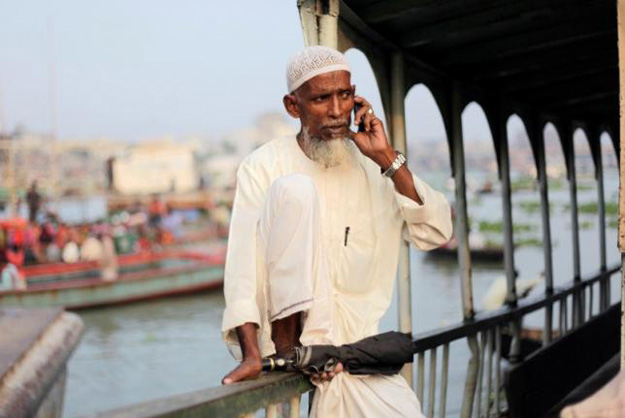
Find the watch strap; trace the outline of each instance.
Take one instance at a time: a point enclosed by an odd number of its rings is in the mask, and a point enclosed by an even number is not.
[[[389,168],[381,173],[383,175],[390,178],[391,177],[407,162],[406,158],[401,152],[397,151],[395,151],[396,153],[396,157]]]

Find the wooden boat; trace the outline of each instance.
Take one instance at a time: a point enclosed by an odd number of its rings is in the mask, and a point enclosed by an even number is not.
[[[119,256],[119,278],[113,281],[103,281],[100,277],[100,272],[96,262],[83,262],[72,264],[61,263],[29,266],[25,270],[28,285],[27,290],[0,291],[0,307],[21,307],[28,308],[60,306],[70,309],[78,309],[112,305],[174,295],[187,294],[219,287],[223,284],[224,253],[209,255],[180,251],[166,251],[161,253],[153,253]]]
[[[503,262],[504,254],[502,247],[486,247],[482,248],[470,248],[470,252],[472,261],[498,263]],[[443,246],[426,252],[426,255],[431,258],[450,259],[457,260],[457,247],[449,247]]]

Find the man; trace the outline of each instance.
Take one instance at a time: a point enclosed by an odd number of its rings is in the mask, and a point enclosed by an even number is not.
[[[37,182],[36,180],[32,182],[26,197],[27,202],[29,210],[29,222],[32,223],[37,222],[37,218],[38,214],[41,204],[42,199],[37,189]]]
[[[445,197],[411,174],[402,155],[390,147],[382,124],[364,98],[355,96],[355,86],[351,85],[349,64],[340,52],[325,47],[308,47],[297,54],[289,63],[287,69],[288,93],[282,101],[289,115],[300,120],[301,129],[296,138],[274,140],[255,151],[243,161],[237,174],[237,188],[233,209],[226,264],[224,292],[226,301],[222,330],[227,343],[241,348],[242,363],[222,380],[226,384],[259,376],[261,357],[275,353],[287,355],[295,345],[329,343],[337,345],[354,342],[378,332],[378,323],[390,304],[402,236],[424,251],[447,242],[451,235],[450,209]],[[312,415],[321,417],[382,416],[420,416],[420,404],[402,376],[358,376],[342,373],[340,364],[334,371],[315,376],[313,380],[318,386],[313,402]],[[356,103],[362,106],[353,119],[364,124],[364,132],[350,131],[351,113]]]

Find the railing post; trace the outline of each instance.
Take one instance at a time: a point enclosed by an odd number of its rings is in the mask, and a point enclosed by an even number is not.
[[[516,273],[514,261],[514,245],[512,212],[509,157],[509,148],[507,130],[506,115],[500,110],[494,110],[498,113],[497,118],[497,132],[492,133],[499,139],[499,167],[501,178],[501,195],[503,214],[504,250],[504,261],[507,283],[506,300],[506,304],[511,307],[515,307],[517,303],[516,280]],[[520,321],[511,321],[511,326],[513,337],[510,349],[510,359],[513,363],[518,361],[520,356]]]
[[[595,132],[597,142],[595,156],[595,175],[597,183],[598,201],[599,242],[600,270],[603,274],[607,268],[606,245],[605,201],[603,167],[601,141],[601,132]],[[609,296],[607,290],[607,282],[610,276],[604,275],[599,282],[599,310],[603,312],[609,305]]]
[[[461,288],[463,315],[463,319],[472,319],[474,315],[470,252],[468,240],[468,218],[466,192],[465,169],[465,163],[462,128],[462,118],[463,105],[460,88],[458,84],[454,84],[452,92],[451,103],[451,125],[452,149],[455,181],[455,218],[454,231],[457,239],[458,247],[457,252],[461,278]]]
[[[537,174],[539,185],[541,208],[542,229],[545,284],[545,292],[547,297],[553,294],[553,275],[552,252],[552,247],[550,225],[550,214],[548,188],[548,177],[546,167],[545,151],[544,128],[537,118],[534,118],[532,125],[535,144],[537,167]],[[552,335],[553,311],[553,304],[548,304],[545,309],[545,326],[543,336],[543,345],[548,344],[551,340]]]
[[[452,149],[455,183],[455,222],[454,229],[458,245],[457,249],[459,266],[461,278],[461,286],[463,315],[464,321],[474,318],[474,312],[471,275],[470,251],[468,243],[468,224],[463,141],[462,128],[462,118],[463,104],[459,85],[454,82],[451,94],[450,134],[452,138]],[[479,352],[476,335],[466,337],[471,352],[465,384],[461,413],[461,417],[470,417],[472,409],[476,385],[479,362],[478,358]]]
[[[391,138],[394,148],[407,155],[405,119],[405,96],[404,63],[403,54],[399,51],[392,54],[391,69]],[[409,245],[402,239],[399,259],[398,274],[398,300],[399,330],[404,333],[408,333],[412,334],[412,314]],[[413,382],[413,372],[411,364],[407,364],[402,370],[402,374],[412,388]]]
[[[577,190],[574,143],[573,133],[568,120],[562,130],[563,136],[562,141],[568,145],[565,148],[565,159],[568,166],[569,186],[571,217],[572,241],[574,274],[574,282],[577,283],[581,281],[580,253],[579,240],[579,226],[577,196]],[[583,294],[581,290],[576,290],[573,294],[572,328],[575,328],[583,323],[583,305],[582,300]]]

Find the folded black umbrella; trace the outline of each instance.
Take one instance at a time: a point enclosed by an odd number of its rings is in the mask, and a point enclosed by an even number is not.
[[[296,347],[294,358],[286,359],[274,358],[266,362],[272,366],[265,369],[270,370],[285,369],[280,365],[290,365],[306,374],[328,372],[333,370],[337,363],[342,363],[345,370],[352,374],[377,374],[390,375],[398,373],[404,364],[413,362],[413,344],[410,335],[392,331],[366,338],[355,343],[338,346],[328,345],[317,345]]]

